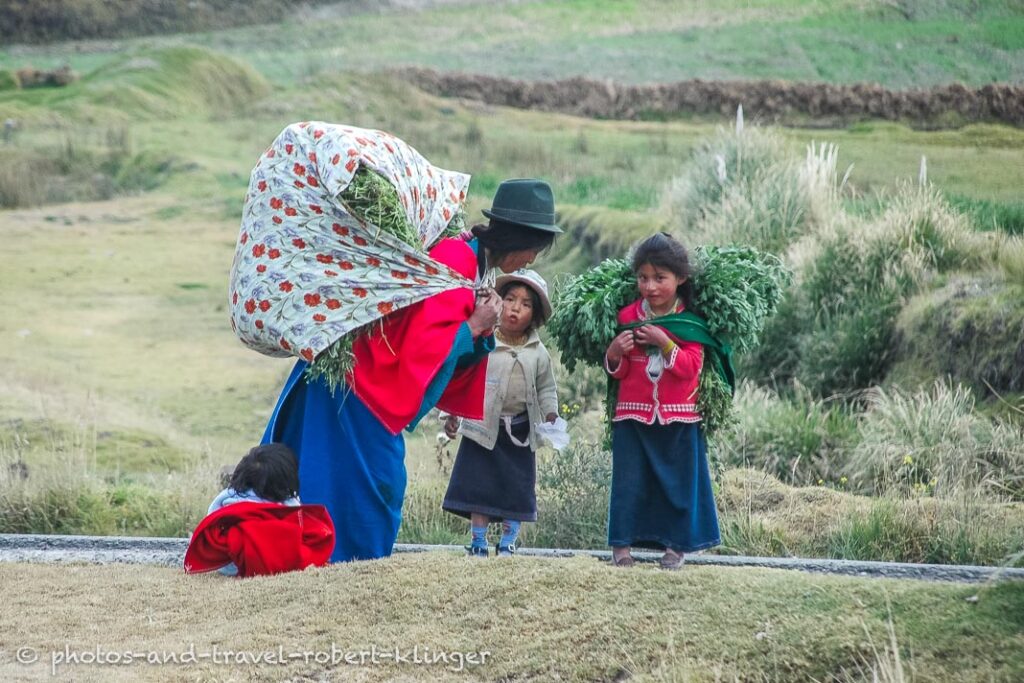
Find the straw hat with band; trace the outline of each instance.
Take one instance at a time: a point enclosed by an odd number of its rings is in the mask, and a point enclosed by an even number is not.
[[[503,274],[497,277],[495,283],[495,289],[499,290],[505,285],[509,283],[520,283],[528,287],[538,294],[541,302],[543,320],[546,321],[550,318],[552,311],[548,293],[548,288],[545,280],[535,271],[528,269],[521,269],[509,274]]]

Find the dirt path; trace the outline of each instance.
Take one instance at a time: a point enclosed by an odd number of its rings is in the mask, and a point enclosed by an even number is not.
[[[187,539],[168,538],[70,536],[0,534],[0,562],[126,564],[180,566],[187,544]],[[758,567],[876,578],[893,578],[966,583],[976,583],[1001,579],[1024,580],[1024,568],[1009,568],[974,566],[921,564],[797,558],[773,558],[703,554],[687,557],[687,564],[707,566]],[[610,552],[601,550],[574,550],[523,548],[518,553],[530,557],[561,558],[588,556],[603,561],[610,560]],[[394,552],[462,552],[462,546],[396,544]],[[654,562],[659,557],[657,553],[637,552],[633,554],[639,561]]]

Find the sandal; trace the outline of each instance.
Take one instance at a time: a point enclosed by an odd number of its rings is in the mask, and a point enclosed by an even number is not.
[[[629,568],[635,566],[635,559],[628,553],[617,558],[613,552],[612,557],[612,563],[614,567]]]
[[[660,558],[659,563],[660,568],[667,570],[676,570],[681,568],[684,564],[684,555],[670,549],[666,549],[664,555]]]

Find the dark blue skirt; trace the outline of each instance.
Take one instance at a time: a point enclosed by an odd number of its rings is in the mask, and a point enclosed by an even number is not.
[[[490,451],[469,438],[462,437],[442,507],[446,511],[468,518],[474,513],[487,515],[493,519],[533,522],[537,520],[536,486],[536,456],[529,446],[518,446],[510,439],[503,426],[499,426],[499,435],[494,448]],[[530,425],[528,417],[525,413],[512,421],[511,430],[518,441],[525,442],[530,436]]]
[[[325,505],[334,523],[336,543],[330,559],[334,562],[380,558],[390,555],[400,526],[402,506],[406,486],[405,447],[403,436],[391,434],[358,397],[342,384],[331,394],[322,378],[316,383],[308,384],[304,375],[307,364],[299,360],[285,385],[262,441],[285,443],[295,451],[299,462],[299,496],[303,503],[317,503]]]
[[[632,546],[662,549],[669,548],[679,552],[692,552],[720,544],[719,526],[706,452],[706,441],[700,425],[695,423],[679,423],[646,425],[633,419],[614,422],[612,444],[613,460],[609,515],[609,546]]]

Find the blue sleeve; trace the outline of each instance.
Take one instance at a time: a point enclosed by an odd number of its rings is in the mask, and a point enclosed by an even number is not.
[[[407,431],[413,431],[418,423],[439,401],[456,370],[472,366],[488,355],[495,347],[495,341],[493,336],[482,336],[474,340],[472,333],[467,323],[462,323],[459,328],[452,349],[425,392],[423,401],[417,414],[406,428]]]

